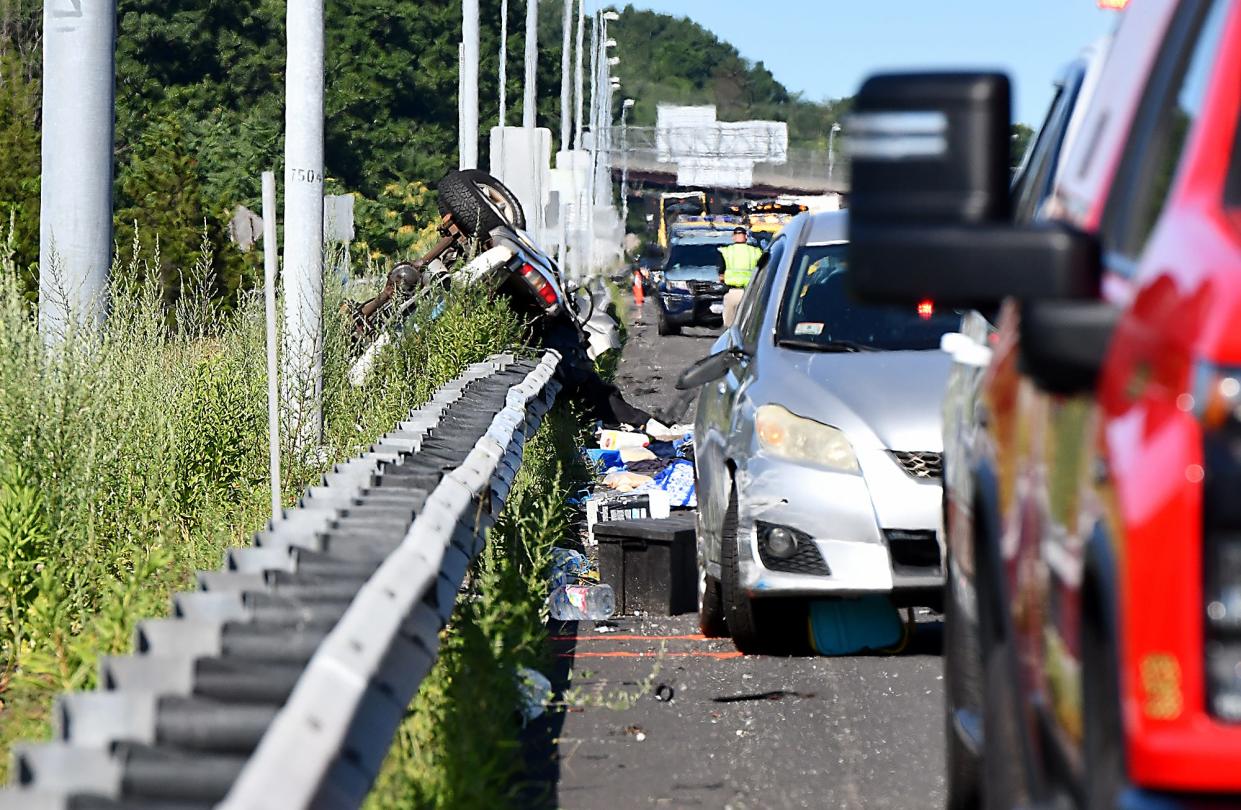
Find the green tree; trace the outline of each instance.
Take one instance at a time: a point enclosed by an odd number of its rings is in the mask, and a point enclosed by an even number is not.
[[[26,289],[32,292],[36,287],[39,234],[40,168],[39,118],[41,105],[40,58],[41,5],[27,0],[0,0],[0,227],[7,231],[11,217],[14,225],[14,259],[23,272]]]
[[[119,173],[115,216],[118,257],[120,267],[136,267],[158,275],[166,302],[173,303],[179,291],[181,275],[190,271],[200,256],[205,217],[198,162],[189,151],[183,125],[174,115],[146,121],[141,136],[128,148],[127,161]],[[141,255],[133,255],[136,244]]]

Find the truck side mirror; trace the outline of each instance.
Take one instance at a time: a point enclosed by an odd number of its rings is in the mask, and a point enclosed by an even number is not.
[[[993,307],[1008,295],[1027,300],[1096,297],[1101,265],[1096,240],[1061,225],[1019,226],[1012,224],[1009,188],[1010,86],[1006,76],[995,73],[913,73],[880,75],[867,79],[857,97],[849,124],[853,161],[850,224],[850,283],[853,294],[865,301],[911,305],[928,298],[947,306]]]

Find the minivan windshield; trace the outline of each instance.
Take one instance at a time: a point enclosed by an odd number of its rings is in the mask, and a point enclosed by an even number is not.
[[[950,310],[940,311],[932,301],[923,301],[915,307],[880,306],[859,304],[850,297],[847,287],[847,244],[805,246],[796,257],[788,275],[776,330],[777,343],[791,348],[823,351],[921,350],[938,349],[942,334],[960,328],[960,314]]]

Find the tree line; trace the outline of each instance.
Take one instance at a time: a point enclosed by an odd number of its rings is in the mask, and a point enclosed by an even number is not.
[[[227,225],[237,206],[259,207],[261,170],[281,169],[285,48],[284,0],[117,0],[115,208],[117,257],[127,267],[135,246],[145,254],[144,268],[159,273],[170,298],[175,298],[180,272],[205,256],[213,261],[218,294],[227,299],[262,277],[260,256],[243,253],[229,242]],[[383,257],[408,247],[411,225],[433,215],[434,201],[424,190],[457,162],[457,59],[461,14],[460,2],[412,3],[395,0],[326,0],[326,171],[330,191],[357,193],[358,229],[364,250]],[[619,41],[625,94],[638,99],[634,123],[653,123],[656,103],[716,103],[724,120],[759,117],[787,120],[794,143],[820,142],[845,105],[815,104],[789,92],[763,65],[747,62],[734,48],[691,21],[626,7],[608,32]],[[14,223],[9,244],[33,294],[38,248],[40,85],[42,0],[0,0],[0,215]],[[545,0],[540,11],[539,122],[558,135],[562,3]],[[482,138],[497,121],[500,0],[482,0],[480,87]],[[511,123],[520,123],[524,5],[515,1],[510,7],[508,89]]]

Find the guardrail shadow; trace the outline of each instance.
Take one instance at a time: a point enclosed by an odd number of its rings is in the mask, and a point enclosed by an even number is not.
[[[561,764],[559,740],[570,708],[565,703],[565,693],[569,688],[577,644],[579,622],[548,620],[549,653],[553,667],[547,675],[552,685],[552,695],[549,708],[545,713],[528,724],[521,735],[526,771],[518,788],[516,806],[536,810],[555,810],[560,807],[558,795],[561,775]]]

